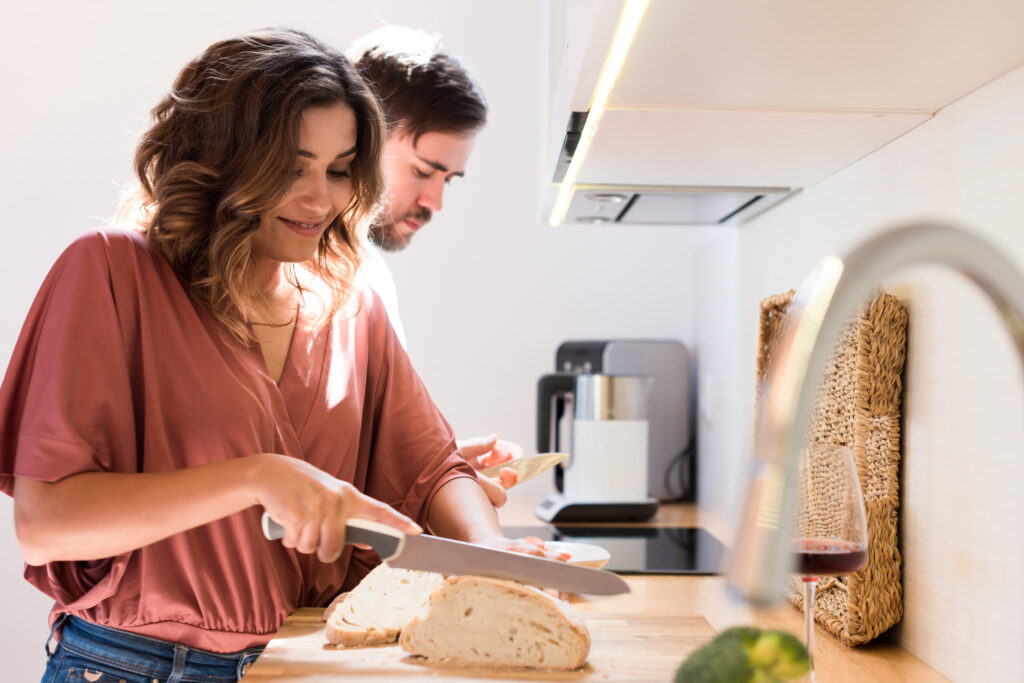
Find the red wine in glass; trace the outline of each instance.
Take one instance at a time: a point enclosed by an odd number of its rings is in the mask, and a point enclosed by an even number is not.
[[[794,553],[796,557],[796,572],[805,576],[817,576],[840,575],[859,570],[866,564],[867,550],[865,545],[835,539],[797,539],[794,543]]]

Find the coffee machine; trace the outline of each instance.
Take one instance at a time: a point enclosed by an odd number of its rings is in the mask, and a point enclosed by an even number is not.
[[[676,340],[565,341],[556,352],[556,373],[543,376],[538,383],[537,452],[562,451],[571,453],[566,463],[555,468],[556,493],[542,499],[535,508],[536,516],[549,522],[594,521],[638,521],[653,516],[659,501],[695,499],[695,446],[692,436],[693,421],[689,366],[690,360],[686,347]],[[626,431],[632,434],[631,440],[623,441]],[[640,431],[647,433],[641,444]]]

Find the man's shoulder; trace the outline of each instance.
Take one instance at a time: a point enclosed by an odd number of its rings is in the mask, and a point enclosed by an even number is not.
[[[395,288],[393,277],[388,265],[379,249],[375,245],[370,245],[365,253],[359,269],[359,278],[384,297],[389,292],[393,292]]]
[[[406,347],[406,339],[398,308],[398,298],[397,289],[390,270],[379,249],[371,245],[360,267],[358,283],[369,292],[365,298],[374,301],[376,308],[380,308],[391,324],[402,346]]]

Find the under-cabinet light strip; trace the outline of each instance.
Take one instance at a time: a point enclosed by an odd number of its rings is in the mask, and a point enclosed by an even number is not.
[[[571,200],[575,191],[576,179],[605,108],[612,89],[620,73],[650,0],[626,0],[616,28],[612,44],[604,64],[588,110],[588,115],[577,146],[561,183],[554,207],[548,221],[552,227],[564,221]]]

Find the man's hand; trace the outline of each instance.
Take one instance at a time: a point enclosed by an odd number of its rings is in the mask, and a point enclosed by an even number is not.
[[[517,444],[499,439],[493,435],[456,441],[466,460],[477,470],[478,481],[494,508],[502,506],[507,500],[506,490],[518,482],[518,473],[512,468],[501,468],[497,477],[488,477],[478,471],[523,456],[523,449]]]
[[[466,459],[475,469],[480,470],[518,458],[523,457],[524,452],[521,446],[512,442],[498,439],[496,435],[492,435],[457,441],[457,445]]]

